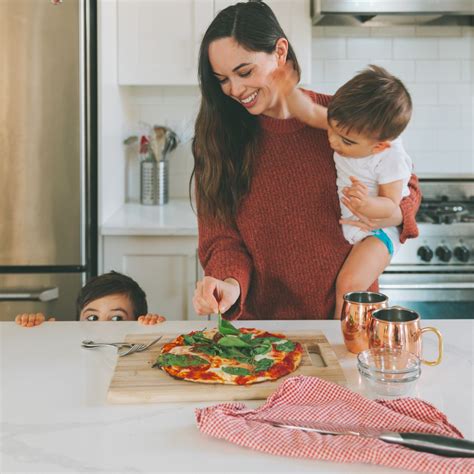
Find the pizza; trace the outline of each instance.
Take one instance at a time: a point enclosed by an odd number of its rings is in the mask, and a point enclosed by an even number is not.
[[[179,336],[174,340],[164,345],[153,367],[159,367],[174,378],[195,382],[246,385],[277,379],[292,372],[297,369],[301,362],[303,349],[300,343],[289,340],[285,335],[273,333],[253,328],[236,328],[227,321],[220,319],[218,328],[193,332]]]

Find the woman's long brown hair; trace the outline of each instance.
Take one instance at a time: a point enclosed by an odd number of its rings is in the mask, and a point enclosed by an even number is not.
[[[249,192],[252,176],[252,167],[257,153],[260,133],[258,117],[251,114],[235,100],[224,94],[210,64],[208,52],[210,43],[221,38],[231,37],[244,48],[250,51],[271,53],[275,51],[277,40],[286,37],[271,9],[264,2],[248,2],[229,6],[217,15],[207,30],[201,43],[198,70],[202,99],[195,126],[195,134],[192,146],[194,158],[194,167],[190,182],[191,194],[193,176],[197,182],[195,186],[197,210],[200,216],[217,218],[229,224],[235,216],[243,197]],[[292,60],[299,77],[300,71],[296,56],[290,44],[287,59]]]

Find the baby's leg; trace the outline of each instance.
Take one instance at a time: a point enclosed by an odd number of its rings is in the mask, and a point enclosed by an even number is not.
[[[340,320],[344,294],[353,291],[366,291],[384,270],[390,261],[390,256],[386,246],[380,239],[370,236],[355,244],[345,261],[338,275],[336,283],[336,306],[334,318]]]

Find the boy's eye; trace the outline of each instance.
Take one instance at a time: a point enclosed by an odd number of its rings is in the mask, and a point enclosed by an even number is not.
[[[100,318],[96,315],[89,315],[87,318],[88,321],[96,321]]]
[[[112,316],[111,320],[114,321],[122,321],[123,319],[124,318],[120,315],[116,315]]]
[[[352,143],[344,139],[342,139],[342,141],[345,145],[350,146],[352,145]]]

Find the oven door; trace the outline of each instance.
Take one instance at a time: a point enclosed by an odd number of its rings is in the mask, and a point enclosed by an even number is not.
[[[465,319],[474,319],[474,273],[446,273],[415,273],[385,272],[379,279],[380,291],[388,296],[390,305],[400,305],[415,310],[425,319],[446,319],[450,318]]]

